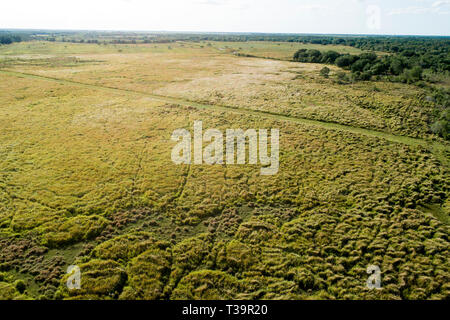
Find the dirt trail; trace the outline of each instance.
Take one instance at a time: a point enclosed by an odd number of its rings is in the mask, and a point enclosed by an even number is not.
[[[245,114],[273,119],[298,123],[336,130],[354,133],[372,137],[378,137],[392,142],[404,144],[412,146],[422,146],[428,148],[442,164],[448,167],[450,162],[447,153],[450,152],[450,146],[439,142],[419,138],[415,138],[369,129],[329,122],[289,116],[272,112],[253,110],[235,107],[203,104],[183,99],[132,90],[84,83],[71,80],[55,78],[32,74],[8,70],[0,70],[0,74],[5,74],[13,76],[50,81],[66,84],[123,94],[125,93],[141,97],[146,97],[161,102],[193,107],[200,109],[207,109]]]

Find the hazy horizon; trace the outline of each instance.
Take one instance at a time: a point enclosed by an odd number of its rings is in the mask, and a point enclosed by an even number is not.
[[[161,33],[176,34],[180,33],[191,34],[240,34],[244,35],[248,34],[275,35],[301,35],[324,36],[384,36],[407,37],[444,37],[442,38],[450,37],[450,35],[413,34],[375,34],[353,33],[309,33],[277,32],[253,32],[237,31],[233,32],[223,31],[202,31],[180,30],[175,30],[171,31],[165,30],[116,30],[112,29],[108,30],[90,29],[55,29],[33,28],[0,28],[0,31],[24,31],[67,32],[102,32],[106,33],[110,32],[125,33],[146,33],[150,34],[155,33]]]
[[[398,0],[394,1],[378,0],[280,0],[275,3],[267,0],[257,1],[251,0],[167,0],[163,2],[157,1],[129,0],[67,1],[45,0],[38,2],[23,0],[17,0],[4,3],[0,15],[0,29],[19,29],[77,31],[106,31],[220,33],[262,33],[356,35],[385,35],[448,36],[450,28],[450,0]]]

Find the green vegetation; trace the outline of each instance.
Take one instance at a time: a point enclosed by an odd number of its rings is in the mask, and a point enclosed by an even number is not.
[[[34,40],[0,46],[0,299],[449,299],[449,176],[448,113],[448,85],[446,72],[424,67],[422,78],[426,86],[405,82],[390,82],[389,76],[354,82],[352,76],[381,61],[395,61],[407,47],[426,41],[386,38],[383,47],[372,39],[350,42],[350,38],[322,37],[327,41],[315,44],[316,37],[280,35],[269,41],[262,35],[179,35],[158,35],[159,43],[141,43],[142,34],[125,34],[120,40],[128,44],[110,42],[110,33],[53,33],[54,41],[37,41],[37,34],[30,35]],[[170,138],[174,129],[191,129],[194,120],[203,120],[204,129],[255,128],[280,128],[280,171],[275,176],[261,176],[258,165],[174,165],[170,157],[174,143]],[[371,264],[381,266],[383,290],[368,290],[366,267]],[[79,265],[81,272],[81,289],[69,290],[66,285],[68,265]],[[299,53],[308,63],[284,61],[299,49],[307,49]],[[430,48],[438,49],[444,40],[430,40]],[[353,57],[362,62],[338,66]],[[414,63],[406,69],[415,77]],[[384,49],[385,54],[365,52]],[[91,43],[102,36],[102,43]],[[136,44],[127,42],[136,37]]]
[[[440,74],[448,76],[450,69],[450,54],[448,51],[448,40],[439,40],[420,41],[409,43],[405,48],[393,47],[390,49],[395,54],[378,56],[374,53],[364,53],[357,55],[345,54],[341,54],[335,51],[326,51],[322,52],[314,49],[300,49],[293,55],[293,60],[300,62],[333,64],[341,68],[351,71],[351,80],[343,73],[337,73],[337,78],[341,84],[349,80],[354,81],[368,81],[375,77],[378,81],[382,77],[390,81],[408,83],[414,83],[423,87],[426,86],[426,82],[432,83],[435,81],[429,76],[424,78],[424,71],[428,74]],[[448,140],[450,130],[449,115],[449,88],[444,89],[429,85],[430,99],[434,96],[440,96],[440,103],[436,109],[442,109],[438,118],[431,126],[431,131]],[[325,69],[321,69],[321,75],[327,78],[329,73]],[[423,50],[426,45],[432,45],[434,50]]]
[[[356,80],[370,80],[372,76],[393,76],[388,79],[408,83],[413,83],[422,80],[423,67],[437,73],[450,71],[449,63],[443,63],[441,59],[447,59],[438,54],[432,57],[424,56],[419,56],[415,53],[402,52],[400,55],[386,55],[379,58],[375,53],[365,53],[358,55],[354,55],[346,54],[342,55],[334,51],[327,51],[323,53],[317,50],[300,49],[294,55],[293,59],[300,62],[321,63],[335,64],[339,67],[351,70]]]
[[[20,42],[23,40],[19,37],[21,36],[13,35],[0,35],[0,44],[5,45],[10,44],[14,42]]]

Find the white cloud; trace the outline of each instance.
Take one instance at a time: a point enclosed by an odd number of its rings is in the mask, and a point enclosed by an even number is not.
[[[390,15],[407,15],[430,14],[448,14],[450,13],[447,7],[449,4],[450,6],[450,0],[443,0],[439,1],[435,1],[430,7],[418,6],[411,6],[403,8],[397,8],[392,10],[387,14]]]
[[[440,0],[442,1],[437,1],[432,4],[432,7],[435,8],[444,6],[449,5],[450,5],[450,0]]]

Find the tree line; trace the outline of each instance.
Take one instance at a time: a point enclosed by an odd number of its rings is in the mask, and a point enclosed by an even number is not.
[[[428,69],[434,72],[447,74],[450,70],[450,64],[448,59],[427,59],[428,55],[422,55],[418,52],[412,53],[408,51],[403,51],[397,54],[379,56],[373,52],[363,53],[358,55],[342,54],[331,50],[323,52],[313,49],[300,49],[293,55],[293,60],[298,62],[331,64],[350,71],[350,76],[352,81],[362,80],[367,81],[375,78],[378,80],[383,77],[391,81],[395,81],[407,83],[413,83],[425,86],[423,82],[423,73],[424,69]],[[450,93],[448,89],[428,86],[430,93],[429,99],[435,102],[436,106],[436,121],[430,127],[431,131],[445,139],[450,139],[450,114],[449,110],[450,102]],[[323,77],[328,78],[330,71],[329,67],[325,67],[319,72]],[[347,76],[343,71],[337,74],[338,81],[343,81],[347,80]]]
[[[293,60],[300,62],[317,63],[332,64],[344,69],[350,70],[354,80],[369,80],[374,76],[391,76],[390,80],[408,83],[413,83],[422,79],[423,68],[430,69],[433,65],[419,62],[401,55],[385,55],[380,57],[373,53],[363,53],[359,55],[341,54],[335,51],[327,51],[323,52],[313,49],[300,49],[293,55]],[[444,70],[450,70],[450,65],[445,65]]]
[[[22,37],[18,35],[12,34],[7,34],[5,35],[0,35],[0,44],[5,45],[10,44],[14,42],[20,42],[22,41]]]

